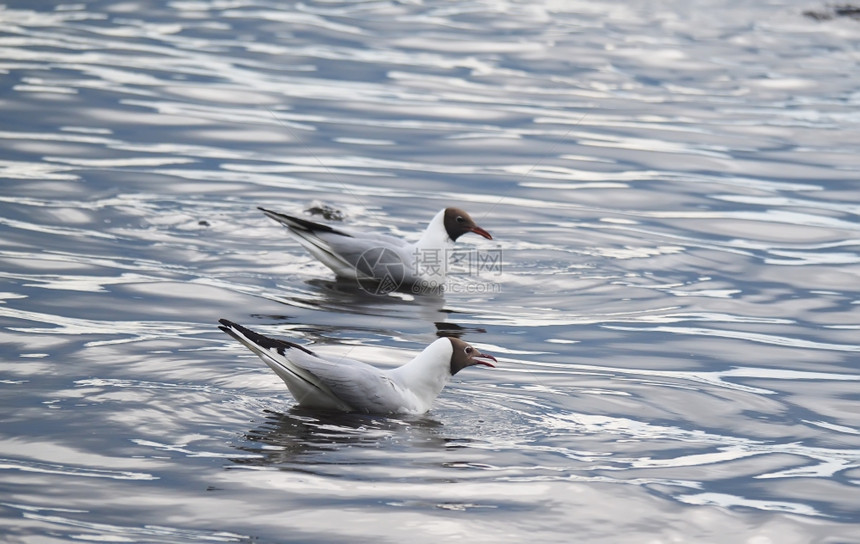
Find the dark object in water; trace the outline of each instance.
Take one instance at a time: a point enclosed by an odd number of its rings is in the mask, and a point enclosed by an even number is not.
[[[818,21],[825,21],[834,19],[838,17],[846,17],[857,20],[860,20],[860,7],[847,4],[843,4],[841,5],[829,6],[825,9],[816,11],[814,10],[803,11],[803,15]]]
[[[440,337],[452,337],[459,338],[467,333],[486,333],[486,329],[478,327],[465,327],[454,323],[442,322],[434,322],[437,329],[436,335]]]
[[[345,218],[345,214],[341,211],[327,205],[315,205],[305,210],[308,213],[312,215],[322,215],[327,220],[341,221]]]

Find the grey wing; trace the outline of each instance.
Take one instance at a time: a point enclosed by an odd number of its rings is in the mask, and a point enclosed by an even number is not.
[[[298,402],[302,404],[348,411],[353,408],[340,400],[315,374],[293,361],[297,359],[307,362],[320,359],[305,347],[289,342],[265,336],[225,319],[219,319],[220,328],[259,356],[285,383]]]
[[[317,378],[340,399],[346,403],[356,411],[370,413],[392,413],[400,411],[404,408],[404,397],[399,388],[387,375],[384,371],[362,362],[350,359],[328,360],[297,352],[291,362],[313,374]]]
[[[317,236],[327,247],[330,252],[335,254],[344,262],[357,271],[359,275],[380,279],[390,276],[399,281],[408,276],[414,256],[410,250],[412,245],[401,239],[386,235],[376,234],[356,234],[350,237],[339,236],[333,233],[321,233]]]
[[[389,235],[363,232],[348,228],[334,227],[305,219],[259,208],[265,214],[285,226],[304,247],[339,276],[352,277],[368,277],[381,280],[389,277],[398,283],[410,276],[411,264],[413,257],[410,243]]]

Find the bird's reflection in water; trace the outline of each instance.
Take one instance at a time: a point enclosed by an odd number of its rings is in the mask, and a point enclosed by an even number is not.
[[[356,448],[372,451],[385,450],[441,450],[459,443],[444,437],[441,433],[443,424],[428,416],[393,417],[312,410],[295,407],[283,413],[265,410],[265,422],[244,434],[242,443],[235,445],[239,450],[252,455],[230,459],[237,464],[247,466],[266,466],[290,468],[298,464],[314,464],[361,463],[362,456],[356,452]],[[348,452],[342,457],[338,452]]]
[[[455,312],[445,307],[444,293],[440,291],[416,294],[396,292],[385,294],[375,294],[364,289],[354,280],[340,279],[336,280],[312,279],[304,282],[314,289],[309,292],[291,294],[288,298],[277,299],[283,304],[321,310],[339,315],[373,316],[373,320],[362,319],[349,321],[351,329],[375,333],[385,336],[399,335],[411,326],[421,333],[426,332],[425,325],[434,324],[437,336],[461,337],[473,333],[486,333],[484,328],[463,326],[448,321]],[[343,324],[337,321],[329,325],[316,324],[312,326],[306,324],[292,329],[324,337],[334,335],[343,330]],[[253,314],[252,317],[270,319],[286,323],[292,321],[291,315]]]
[[[329,280],[315,278],[303,282],[310,289],[294,290],[272,299],[286,305],[338,313],[413,321],[430,322],[444,320],[448,312],[444,309],[445,299],[442,292],[435,292],[413,294],[409,292],[392,291],[378,294],[363,288],[354,280],[341,279]]]
[[[350,309],[359,313],[371,313],[376,314],[378,310],[384,310],[383,316],[392,311],[407,311],[411,313],[412,309],[417,308],[424,312],[443,312],[445,301],[443,290],[420,290],[416,292],[406,287],[401,289],[389,290],[383,287],[374,288],[374,284],[362,284],[356,280],[344,279],[328,280],[316,278],[305,281],[309,285],[314,287],[323,300],[319,302],[344,309]]]
[[[465,335],[475,333],[486,333],[486,329],[479,327],[474,327],[462,326],[455,323],[441,322],[436,322],[435,325],[437,329],[436,335],[442,337],[451,337],[460,338]]]

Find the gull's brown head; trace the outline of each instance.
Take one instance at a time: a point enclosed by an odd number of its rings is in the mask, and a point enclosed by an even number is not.
[[[464,368],[475,365],[482,365],[490,367],[495,367],[490,361],[497,362],[495,357],[488,354],[482,353],[476,348],[457,338],[450,337],[449,339],[453,348],[450,364],[450,368],[452,376]]]
[[[464,234],[471,232],[479,235],[487,239],[492,240],[492,236],[485,230],[477,225],[468,213],[461,209],[457,208],[446,208],[444,216],[444,225],[449,237],[454,241]]]

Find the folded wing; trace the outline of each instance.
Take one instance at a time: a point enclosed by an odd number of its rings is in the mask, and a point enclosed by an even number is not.
[[[356,360],[344,358],[330,361],[319,357],[303,346],[265,336],[225,319],[220,319],[221,329],[254,352],[283,380],[300,405],[311,407],[353,412],[380,413],[403,411],[403,395],[398,385],[391,381],[384,371]]]
[[[310,253],[341,277],[354,278],[371,278],[382,279],[389,275],[396,281],[401,281],[409,275],[410,264],[414,257],[411,244],[401,239],[383,234],[361,232],[342,228],[336,229],[327,225],[261,208],[262,213],[282,224]]]

